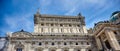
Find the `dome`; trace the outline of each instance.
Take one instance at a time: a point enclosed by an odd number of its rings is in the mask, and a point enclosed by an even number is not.
[[[12,34],[26,34],[30,35],[32,34],[28,32],[23,30],[23,29],[20,31],[15,32]]]
[[[112,13],[112,16],[118,13],[120,13],[120,11],[116,11]]]
[[[118,15],[120,12],[120,11],[115,11],[117,12],[113,12],[110,18],[110,21],[113,22],[117,20],[118,19]]]

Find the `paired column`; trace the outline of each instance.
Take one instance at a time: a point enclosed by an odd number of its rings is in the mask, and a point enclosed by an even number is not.
[[[70,48],[69,51],[74,51],[74,49],[72,48]]]
[[[87,27],[83,26],[83,31],[84,33],[88,33],[86,28]]]
[[[58,49],[55,50],[57,51],[62,51],[62,49],[60,48]],[[70,48],[69,51],[74,51],[74,48]],[[47,49],[42,50],[44,51],[49,51],[48,47]],[[84,49],[79,50],[82,51],[86,51],[86,49],[82,48]]]
[[[8,49],[6,50],[11,51],[16,51],[16,49],[14,49],[14,45],[13,44],[9,44]]]
[[[81,51],[85,51],[87,50],[83,48],[82,50],[81,48]]]
[[[114,33],[112,33],[114,32],[110,30],[106,30],[105,32],[108,40],[110,44],[112,47],[113,49],[114,47],[114,50],[117,50],[115,51],[120,50],[120,46],[116,38]]]
[[[58,48],[60,49],[55,50],[58,51],[62,51],[62,49]]]
[[[50,51],[48,50],[50,49],[46,48],[42,51]]]

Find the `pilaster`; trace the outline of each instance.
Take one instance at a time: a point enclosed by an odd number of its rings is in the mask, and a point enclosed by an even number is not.
[[[70,48],[69,51],[74,51],[74,49],[72,48]]]
[[[81,51],[86,51],[86,49],[82,48]]]
[[[48,48],[44,48],[44,50],[42,51],[49,51],[49,49]]]
[[[63,49],[59,48],[55,51],[63,51],[61,50]]]
[[[102,45],[100,39],[97,37],[95,37],[96,42],[99,50],[103,49],[102,48]]]

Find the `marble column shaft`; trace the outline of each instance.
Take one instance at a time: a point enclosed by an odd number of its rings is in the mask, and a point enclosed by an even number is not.
[[[105,32],[108,40],[110,44],[114,50],[120,50],[120,46],[116,38],[114,33],[112,33],[114,32],[110,30],[106,30]]]

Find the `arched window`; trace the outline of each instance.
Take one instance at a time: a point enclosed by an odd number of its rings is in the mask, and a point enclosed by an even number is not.
[[[17,48],[16,51],[22,51],[22,48]]]
[[[82,50],[78,50],[76,51],[80,51]]]
[[[67,51],[69,50],[65,50],[63,51]]]
[[[61,28],[63,25],[64,24],[60,24]]]
[[[17,43],[19,44],[16,44],[14,48],[17,50],[15,51],[22,51],[24,49],[24,45],[20,42]]]
[[[87,45],[89,45],[89,42],[87,42]]]
[[[91,51],[93,50],[89,50],[87,51]]]
[[[52,50],[50,51],[54,51],[56,50]]]

